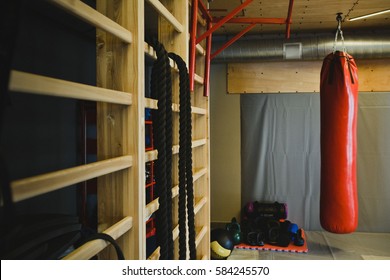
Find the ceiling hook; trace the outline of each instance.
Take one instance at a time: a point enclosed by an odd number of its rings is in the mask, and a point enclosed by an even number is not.
[[[342,16],[340,15],[344,14],[340,12],[338,13],[337,14],[336,19],[338,22],[338,29],[341,30],[341,28]]]

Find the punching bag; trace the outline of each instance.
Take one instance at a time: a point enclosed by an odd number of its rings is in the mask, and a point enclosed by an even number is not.
[[[356,166],[356,159],[357,137],[356,133],[357,123],[358,86],[357,67],[352,56],[342,51],[335,51],[324,58],[321,72],[320,93],[321,127],[321,180],[320,203],[320,219],[321,225],[325,230],[335,233],[348,233],[352,232],[356,229],[358,221],[358,212]]]

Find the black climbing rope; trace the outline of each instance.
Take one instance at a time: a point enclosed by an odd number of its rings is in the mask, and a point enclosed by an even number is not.
[[[179,127],[179,233],[179,259],[186,259],[187,249],[187,240],[186,227],[188,223],[188,242],[190,255],[190,259],[196,259],[195,228],[193,182],[192,171],[192,131],[191,108],[191,103],[188,71],[185,63],[181,57],[173,53],[169,53],[169,55],[177,64],[179,71],[180,99],[179,116],[180,120]],[[188,221],[187,218],[187,212],[188,214]]]
[[[171,72],[168,55],[163,45],[153,38],[149,43],[154,49],[157,55],[157,60],[154,62],[152,70],[151,89],[152,97],[158,99],[158,107],[157,111],[153,116],[154,121],[153,130],[155,146],[158,152],[158,157],[156,161],[156,168],[155,179],[157,187],[157,194],[159,197],[159,208],[156,212],[156,233],[157,243],[160,248],[160,259],[167,260],[173,259],[172,215],[172,131],[172,95]]]

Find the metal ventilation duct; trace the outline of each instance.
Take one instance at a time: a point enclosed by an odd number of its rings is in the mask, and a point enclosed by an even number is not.
[[[333,51],[333,47],[335,39],[333,34],[328,33],[326,34],[308,34],[298,37],[293,36],[289,39],[285,39],[280,37],[254,36],[248,36],[239,40],[224,50],[211,61],[214,63],[240,62],[253,61],[279,61],[286,60],[284,50],[286,48],[284,44],[301,43],[301,60],[322,60],[328,54]],[[355,58],[390,58],[390,30],[375,33],[359,34],[361,35],[344,33],[346,51]],[[226,41],[225,37],[215,37],[213,39],[213,52],[220,48]],[[336,50],[342,50],[342,45],[339,37]]]

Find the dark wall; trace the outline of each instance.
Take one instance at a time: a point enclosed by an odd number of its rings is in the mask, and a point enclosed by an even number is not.
[[[5,160],[10,179],[13,180],[75,166],[80,164],[79,144],[80,140],[80,126],[79,113],[80,103],[76,100],[13,92],[9,92],[10,98],[10,103],[5,109],[0,142],[1,146],[0,150]],[[93,85],[96,85],[96,72],[95,29],[72,16],[67,14],[57,7],[45,1],[24,1],[21,9],[19,29],[12,64],[12,69]],[[77,187],[73,186],[21,202],[17,204],[19,212],[49,212],[76,213],[78,196]]]

